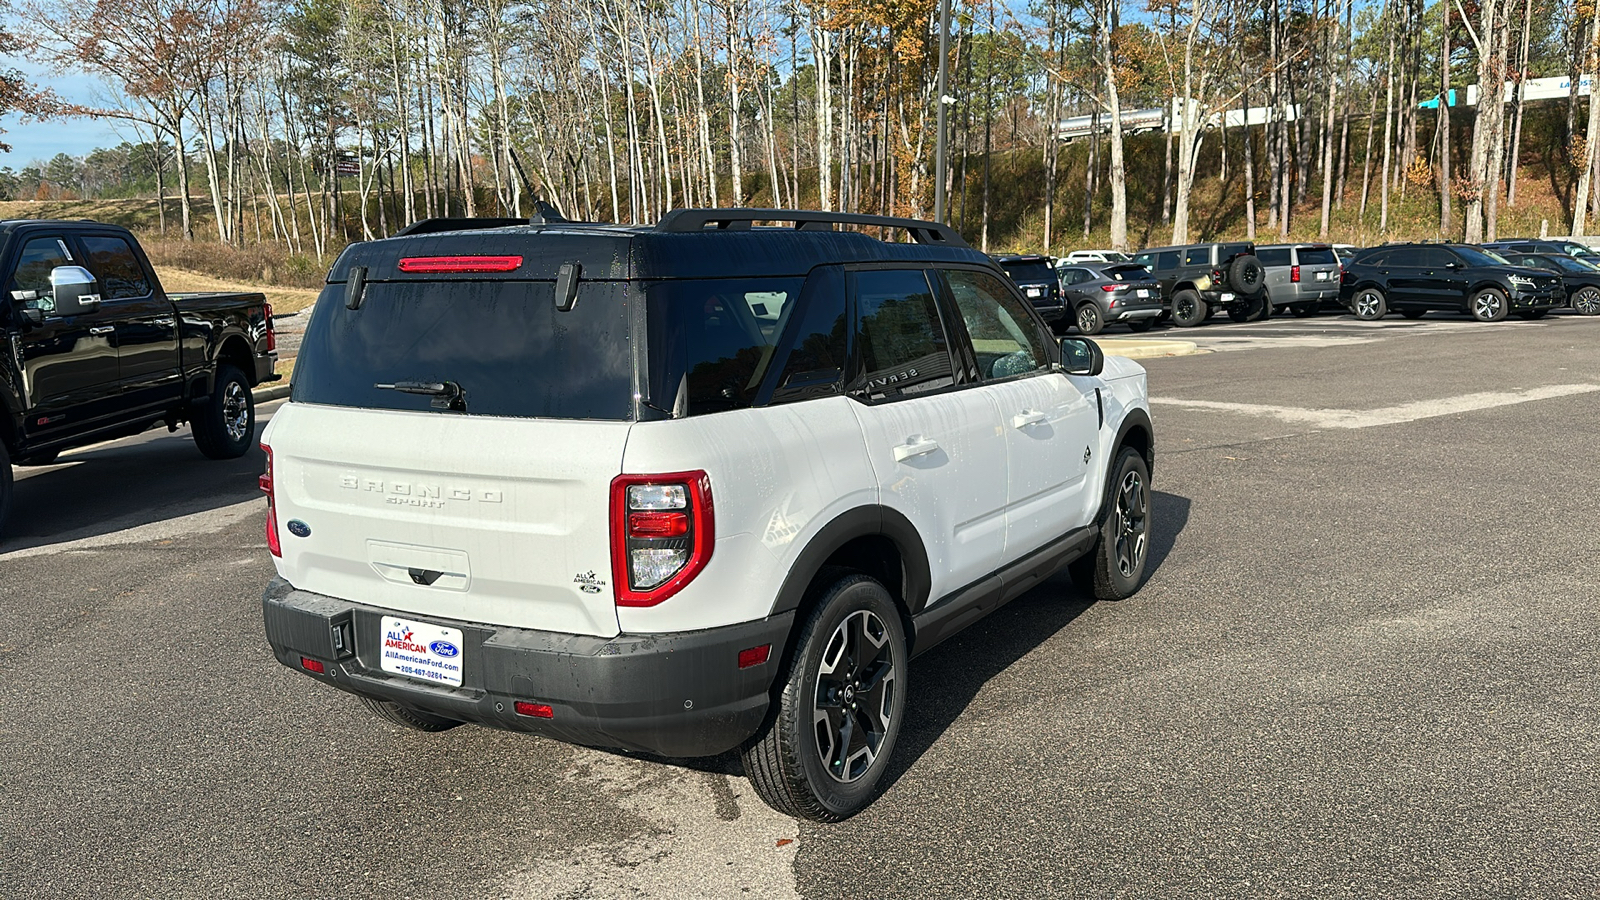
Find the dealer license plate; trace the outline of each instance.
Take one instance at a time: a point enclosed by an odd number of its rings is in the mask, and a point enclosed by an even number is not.
[[[1316,280],[1321,281],[1325,281],[1329,280],[1330,273],[1324,271],[1320,271],[1316,273]]]
[[[462,670],[464,659],[464,646],[460,630],[430,624],[407,618],[383,616],[381,623],[382,640],[381,667],[383,671],[423,681],[459,687],[462,683]]]
[[[1220,294],[1220,302],[1226,303],[1231,302],[1235,299],[1235,295],[1232,293],[1225,293]]]
[[[1146,289],[1141,289],[1137,291],[1136,296],[1139,298],[1150,298],[1150,291]]]

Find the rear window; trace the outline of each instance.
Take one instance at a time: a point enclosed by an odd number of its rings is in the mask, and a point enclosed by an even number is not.
[[[1151,275],[1148,269],[1141,265],[1135,265],[1110,266],[1103,270],[1106,277],[1114,281],[1122,282],[1150,280]]]
[[[649,331],[650,404],[677,417],[708,414],[752,406],[774,357],[775,347],[796,306],[803,278],[690,280],[662,282],[647,288]],[[811,368],[820,370],[838,362],[829,358]],[[842,317],[843,301],[840,296],[838,309]],[[842,322],[837,325],[842,338]]]
[[[317,303],[300,349],[293,381],[293,401],[363,408],[462,414],[433,406],[434,396],[375,387],[379,384],[455,384],[464,396],[464,412],[469,415],[539,418],[627,420],[632,418],[632,384],[626,285],[613,282],[582,283],[573,310],[557,311],[551,282],[464,281],[368,283],[360,309],[347,309],[344,284],[328,285]]]
[[[1300,264],[1307,265],[1337,264],[1339,261],[1337,256],[1331,248],[1301,248],[1298,252]]]
[[[1260,248],[1256,254],[1260,262],[1266,266],[1287,266],[1291,264],[1291,253],[1289,248]],[[1304,262],[1304,253],[1301,258]]]
[[[1002,267],[1013,282],[1020,284],[1033,284],[1053,281],[1055,277],[1053,268],[1045,261],[1038,262],[1006,263]]]
[[[1247,243],[1232,243],[1219,245],[1218,252],[1218,261],[1223,262],[1227,261],[1236,256],[1243,253],[1247,253],[1251,251],[1251,244]]]

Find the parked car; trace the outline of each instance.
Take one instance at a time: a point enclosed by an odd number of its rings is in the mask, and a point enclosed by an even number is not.
[[[1416,244],[1391,244],[1363,251],[1344,269],[1341,298],[1359,319],[1378,320],[1392,310],[1408,318],[1419,318],[1431,309],[1465,312],[1482,322],[1501,321],[1512,311],[1524,318],[1538,318],[1564,302],[1558,276],[1511,265],[1504,260],[1472,245],[1424,243]]]
[[[1080,332],[1087,335],[1099,334],[1110,323],[1125,322],[1132,331],[1141,333],[1149,330],[1166,310],[1160,284],[1145,267],[1129,263],[1084,263],[1059,269],[1065,301]]]
[[[1057,262],[1058,267],[1070,264],[1093,262],[1125,262],[1132,259],[1131,255],[1120,251],[1110,250],[1079,250],[1070,252],[1067,256]]]
[[[1332,248],[1337,256],[1341,264],[1347,263],[1351,259],[1362,249],[1352,244],[1331,244]]]
[[[1600,259],[1600,254],[1585,244],[1571,240],[1541,239],[1521,239],[1517,240],[1498,241],[1480,244],[1483,249],[1490,250],[1502,255],[1509,253],[1552,253],[1566,255],[1578,258],[1591,258]]]
[[[263,594],[265,635],[280,663],[360,701],[385,722],[429,732],[469,722],[584,744],[689,758],[739,750],[757,795],[787,814],[834,822],[866,806],[888,765],[906,714],[910,660],[1063,568],[1095,597],[1128,597],[1141,586],[1150,549],[1152,438],[1145,371],[1080,337],[1057,338],[998,266],[942,224],[848,214],[773,210],[677,210],[650,227],[593,227],[543,217],[521,227],[457,220],[428,233],[350,245],[334,264],[303,338],[290,402],[266,428],[266,540],[278,574]],[[909,231],[910,244],[828,229],[843,224]]]
[[[1567,305],[1579,314],[1588,316],[1600,315],[1600,267],[1583,260],[1560,254],[1507,254],[1503,256],[1513,265],[1538,269],[1557,274],[1561,279]]]
[[[1225,310],[1235,322],[1258,320],[1269,314],[1264,268],[1254,254],[1253,242],[1232,243],[1209,243],[1147,249],[1136,255],[1133,262],[1149,269],[1162,284],[1164,298],[1170,303],[1172,323],[1186,327],[1200,324],[1218,309]]]
[[[134,434],[161,423],[172,429],[187,421],[200,452],[213,459],[237,458],[253,448],[255,420],[251,388],[274,379],[276,355],[270,308],[260,293],[166,294],[135,237],[125,228],[86,221],[0,220],[0,271],[5,290],[0,305],[10,349],[0,359],[0,395],[6,410],[0,445],[0,528],[9,506],[13,483],[12,465],[49,464],[65,449]]]
[[[1062,299],[1061,285],[1049,257],[1037,255],[1001,255],[993,258],[1048,324],[1055,325],[1059,323],[1064,327],[1068,310]]]
[[[1326,244],[1282,244],[1258,246],[1255,254],[1265,268],[1268,293],[1272,308],[1289,308],[1294,315],[1301,317],[1316,315],[1325,304],[1339,304],[1341,265],[1333,248]]]

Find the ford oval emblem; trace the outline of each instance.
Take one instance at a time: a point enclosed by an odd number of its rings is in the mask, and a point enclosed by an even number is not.
[[[297,519],[293,519],[288,521],[286,526],[288,531],[295,536],[302,538],[308,537],[311,533],[310,527],[302,521]]]
[[[459,654],[459,650],[454,644],[441,640],[430,643],[429,648],[431,652],[439,656],[449,658],[453,658]]]

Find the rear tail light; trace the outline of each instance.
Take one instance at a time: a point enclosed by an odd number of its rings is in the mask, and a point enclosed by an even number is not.
[[[439,274],[488,273],[513,272],[522,266],[523,256],[485,256],[410,257],[399,260],[398,266],[401,272]]]
[[[1220,268],[1212,271],[1211,277],[1214,283],[1222,283],[1224,274]]]
[[[269,302],[265,307],[266,348],[269,353],[276,349],[276,342],[273,309]]]
[[[1112,292],[1126,289],[1129,285],[1121,284],[1108,284],[1101,286],[1101,290],[1105,292]]]
[[[625,475],[613,479],[611,502],[612,554],[615,601],[618,606],[647,607],[659,604],[680,590],[702,570],[711,556],[714,539],[713,505],[709,477],[702,471],[649,476]]]
[[[1290,276],[1290,281],[1293,283],[1299,283],[1301,280],[1301,268],[1298,264],[1291,267]]]
[[[258,486],[267,497],[267,510],[265,532],[268,548],[272,555],[278,557],[282,556],[275,505],[272,450],[267,444],[260,445],[266,456],[266,467],[264,472],[258,479]]]

